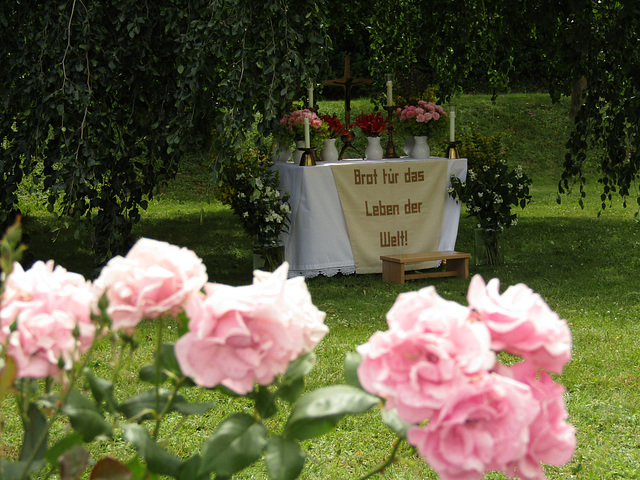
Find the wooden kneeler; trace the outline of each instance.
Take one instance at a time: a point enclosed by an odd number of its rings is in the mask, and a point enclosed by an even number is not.
[[[389,255],[381,256],[382,264],[382,278],[384,282],[397,283],[403,283],[407,280],[438,277],[452,277],[469,278],[469,262],[470,254],[454,251],[435,251],[433,252]],[[439,260],[446,260],[445,270],[410,274],[405,273],[405,265],[415,263],[427,261],[436,261]]]

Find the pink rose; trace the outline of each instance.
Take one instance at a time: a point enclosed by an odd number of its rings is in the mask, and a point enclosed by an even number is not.
[[[0,312],[0,339],[6,344],[7,354],[15,360],[18,378],[43,378],[57,375],[63,370],[69,370],[80,354],[86,352],[92,344],[95,336],[96,327],[91,318],[91,307],[96,303],[91,285],[81,275],[69,272],[59,265],[54,268],[53,260],[46,263],[38,261],[26,272],[17,262],[6,282]]]
[[[364,389],[386,399],[386,408],[397,408],[400,417],[407,422],[420,422],[428,418],[440,408],[460,385],[473,377],[481,376],[494,366],[495,357],[490,348],[490,338],[488,330],[480,323],[469,321],[469,310],[459,304],[442,299],[431,286],[419,291],[401,294],[386,316],[390,329],[386,332],[376,332],[368,342],[357,349],[363,358],[358,370],[359,379]]]
[[[399,295],[386,316],[390,330],[398,330],[407,331],[417,329],[422,332],[429,332],[451,338],[456,338],[455,343],[461,346],[464,339],[467,335],[471,340],[469,344],[465,345],[458,358],[458,362],[468,375],[473,375],[483,370],[489,370],[494,366],[495,356],[489,349],[490,338],[488,330],[484,324],[473,321],[470,310],[456,302],[443,299],[432,285],[415,292],[407,292]]]
[[[390,329],[395,329],[408,330],[414,326],[418,318],[437,324],[441,324],[444,329],[450,320],[461,318],[467,319],[471,314],[468,308],[463,306],[456,302],[443,299],[432,285],[421,289],[419,291],[407,292],[399,294],[391,308],[386,315],[387,322]],[[430,328],[436,328],[435,325]]]
[[[205,287],[206,295],[191,296],[186,306],[186,312],[190,319],[188,332],[176,342],[175,349],[177,359],[184,373],[201,386],[211,387],[221,384],[241,395],[252,391],[255,382],[264,385],[271,384],[276,376],[285,372],[290,361],[314,348],[328,330],[323,322],[325,314],[314,307],[302,278],[287,279],[288,266],[286,262],[272,274],[257,272],[253,285],[235,287],[208,283]]]
[[[540,367],[556,373],[561,373],[564,366],[571,359],[571,334],[566,322],[553,312],[540,296],[523,284],[511,286],[500,296],[499,289],[499,279],[492,279],[486,286],[481,276],[477,275],[471,281],[467,296],[470,307],[475,311],[479,320],[485,323],[491,332],[493,349],[504,350],[515,355],[519,355]]]
[[[454,301],[446,300],[439,296],[435,288],[431,285],[416,292],[408,292],[400,294],[387,314],[387,322],[391,330],[400,329],[406,331],[416,329],[421,332],[430,332],[451,339],[452,343],[460,348],[457,357],[457,363],[466,375],[472,376],[482,371],[491,369],[495,362],[495,354],[489,349],[490,343],[490,337],[488,329],[482,323],[471,321],[470,310]]]
[[[530,427],[538,412],[539,408],[528,386],[499,375],[489,375],[476,382],[468,383],[453,393],[449,401],[425,427],[414,427],[409,430],[407,436],[409,443],[417,447],[419,454],[424,457],[442,480],[481,479],[487,470],[506,470],[508,465],[525,455],[528,447]]]
[[[552,378],[545,372],[537,372],[535,366],[525,361],[510,367],[503,367],[499,370],[500,374],[508,376],[529,386],[540,408],[537,416],[530,427],[530,439],[526,455],[511,464],[509,469],[504,472],[508,475],[515,476],[523,480],[536,480],[546,478],[540,464],[540,462],[555,466],[560,466],[570,461],[574,453],[576,445],[575,428],[567,422],[568,415],[563,396],[565,390],[563,386],[554,382]]]
[[[306,285],[304,277],[298,276],[285,281],[286,295],[281,296],[281,301],[285,302],[290,322],[301,325],[303,347],[301,353],[311,352],[330,330],[324,323],[325,313],[318,310],[314,304]],[[282,280],[287,277],[288,263],[286,268],[280,268],[277,274],[258,270],[254,271],[253,285],[270,286],[274,288],[274,296],[282,287]]]
[[[364,389],[386,399],[385,408],[390,409],[397,409],[399,417],[407,422],[418,423],[427,419],[442,406],[452,394],[466,379],[456,363],[455,354],[450,343],[433,334],[418,335],[414,332],[396,331],[376,332],[366,344],[358,346],[357,350],[362,356],[362,361],[358,369],[359,380]]]
[[[131,249],[125,257],[118,256],[111,259],[103,269],[94,285],[99,295],[106,293],[108,304],[107,312],[112,319],[112,327],[115,331],[122,330],[131,334],[136,325],[144,318],[154,319],[162,315],[175,315],[182,309],[182,305],[189,296],[199,291],[207,281],[206,269],[200,258],[190,250],[152,239],[141,238]]]

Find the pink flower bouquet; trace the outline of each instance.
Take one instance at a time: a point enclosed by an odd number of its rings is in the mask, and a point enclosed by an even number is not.
[[[558,317],[539,296],[524,285],[511,286],[500,296],[498,280],[494,279],[487,286],[479,275],[472,279],[468,293],[469,307],[439,298],[433,287],[400,295],[387,315],[388,331],[375,333],[367,343],[357,348],[363,359],[358,368],[358,378],[364,390],[386,399],[385,408],[396,411],[400,420],[415,425],[408,429],[407,439],[444,480],[481,479],[488,470],[496,470],[526,480],[545,479],[540,462],[560,466],[572,457],[576,445],[575,428],[566,422],[568,416],[563,399],[564,388],[553,381],[546,370],[559,374],[571,356],[571,335],[566,322]],[[498,363],[496,353],[502,351],[523,357],[524,361],[510,367]]]
[[[191,297],[185,306],[190,320],[188,332],[176,342],[176,357],[186,375],[191,376],[198,385],[212,387],[221,384],[241,395],[252,391],[255,383],[262,385],[270,385],[277,376],[285,372],[290,362],[303,354],[311,351],[329,330],[324,323],[324,314],[312,305],[310,296],[302,277],[287,279],[288,268],[285,264],[273,273],[257,272],[252,285],[237,287],[208,283],[203,294]]]
[[[400,127],[405,130],[411,135],[416,136],[428,136],[430,131],[430,127],[443,116],[446,116],[446,113],[442,107],[431,102],[427,102],[423,100],[419,100],[417,105],[406,105],[402,108],[398,108],[396,111]]]
[[[284,134],[291,140],[296,141],[304,140],[304,119],[309,118],[309,126],[311,145],[317,147],[321,146],[324,139],[329,138],[329,126],[314,112],[308,109],[301,110],[296,110],[286,115],[280,120],[280,124],[284,130]]]
[[[0,345],[6,345],[6,354],[14,359],[16,366],[16,378],[45,378],[49,376],[59,378],[63,372],[71,369],[75,361],[92,346],[96,332],[96,326],[91,317],[95,302],[91,284],[78,274],[66,271],[62,266],[56,266],[51,260],[45,263],[38,261],[29,270],[24,271],[18,262],[14,265],[12,274],[7,278],[0,306]]]

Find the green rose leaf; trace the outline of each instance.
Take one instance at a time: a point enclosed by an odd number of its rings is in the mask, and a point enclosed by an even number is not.
[[[139,375],[139,379],[147,383],[154,384],[158,383],[159,384],[165,381],[169,377],[165,372],[161,370],[156,374],[157,370],[155,365],[147,365],[140,368],[138,375]]]
[[[26,420],[24,423],[24,430],[23,441],[18,462],[10,462],[0,458],[0,478],[3,480],[21,480],[43,468],[46,464],[44,460],[48,438],[47,423],[46,418],[35,403],[29,403],[28,407]],[[27,461],[37,447],[31,463]]]
[[[180,468],[177,480],[210,480],[210,475],[209,473],[198,475],[198,473],[200,466],[202,460],[200,456],[196,454],[184,462]]]
[[[110,437],[112,434],[112,427],[98,411],[96,405],[90,400],[75,390],[70,393],[65,404],[62,408],[62,413],[68,416],[72,426],[82,437],[84,442],[89,442],[99,436],[105,436]]]
[[[134,456],[126,463],[126,467],[129,468],[132,473],[132,480],[157,480],[158,476],[152,473],[148,470],[146,465],[142,462],[140,456]]]
[[[83,439],[81,435],[77,432],[73,432],[59,440],[55,445],[48,449],[46,453],[45,458],[50,464],[54,465],[58,465],[58,460],[61,455],[68,450],[75,446],[83,444]]]
[[[0,459],[0,471],[2,480],[25,480],[25,474],[28,476],[37,472],[43,468],[47,464],[42,460],[38,460],[33,462],[29,465],[27,461],[10,462],[5,460]]]
[[[126,418],[137,421],[150,419],[154,419],[156,414],[163,412],[177,411],[186,415],[199,415],[205,413],[216,405],[210,402],[204,403],[191,403],[183,397],[179,395],[175,395],[172,400],[172,395],[170,391],[163,389],[159,389],[157,396],[155,389],[151,389],[129,399],[121,404],[118,409]],[[167,408],[167,402],[171,402],[169,406]]]
[[[213,435],[206,440],[201,454],[202,460],[198,476],[213,472],[222,477],[229,476],[241,470],[255,461],[261,456],[267,444],[267,431],[264,425],[255,421],[251,416],[243,413],[236,413],[223,421]]]
[[[31,402],[28,406],[26,421],[24,423],[24,430],[23,443],[21,448],[19,460],[25,460],[32,456],[32,452],[36,447],[37,449],[33,458],[37,460],[43,459],[46,452],[46,447],[48,438],[47,423],[46,418],[35,403]]]
[[[344,366],[344,374],[346,383],[351,386],[362,389],[357,373],[357,370],[362,360],[361,355],[355,352],[349,352],[346,356]]]
[[[275,402],[276,398],[276,395],[269,391],[267,387],[259,385],[255,394],[255,405],[256,409],[260,416],[264,419],[269,418],[279,411]]]
[[[117,402],[113,394],[114,387],[112,382],[98,377],[89,369],[85,368],[83,372],[88,381],[93,396],[98,404],[104,403],[108,411],[115,412],[117,404]]]
[[[163,344],[157,354],[159,357],[159,371],[155,365],[148,365],[141,368],[139,372],[139,378],[144,381],[153,384],[164,382],[167,378],[180,379],[182,386],[192,386],[196,385],[193,381],[185,377],[175,356],[174,344]]]
[[[406,439],[408,429],[415,425],[402,421],[397,413],[396,409],[389,410],[383,409],[381,413],[381,418],[384,424],[391,430],[399,436]]]
[[[285,437],[303,440],[320,436],[332,430],[339,421],[347,414],[362,414],[380,402],[379,398],[360,389],[346,385],[335,385],[316,390],[302,397],[295,405],[284,429]]]
[[[314,367],[316,363],[316,357],[314,352],[309,352],[298,357],[294,360],[290,362],[286,372],[283,377],[283,383],[300,378],[305,377]]]
[[[304,467],[305,455],[297,442],[293,440],[287,439],[277,436],[269,439],[266,450],[265,461],[269,477],[274,480],[285,480],[296,479]]]
[[[304,387],[304,380],[306,375],[314,368],[316,361],[316,356],[312,351],[297,358],[290,363],[287,370],[283,376],[282,381],[276,394],[286,401],[292,403],[300,396]]]
[[[151,472],[176,477],[182,464],[181,460],[162,449],[151,437],[146,428],[136,424],[123,424],[124,438],[136,448],[139,454],[146,462]]]
[[[194,403],[190,402],[182,396],[176,395],[171,405],[171,409],[179,412],[185,415],[202,415],[204,414],[216,406],[216,402],[206,402]]]

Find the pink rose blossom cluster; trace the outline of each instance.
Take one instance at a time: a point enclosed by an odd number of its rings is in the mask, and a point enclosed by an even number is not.
[[[211,387],[222,384],[241,394],[250,393],[255,382],[265,385],[270,384],[276,376],[285,372],[290,362],[315,347],[328,331],[324,321],[325,314],[315,307],[302,277],[287,279],[288,265],[284,263],[274,274],[255,271],[253,285],[238,287],[209,283],[204,265],[194,252],[163,242],[143,238],[136,243],[125,257],[115,257],[108,262],[93,285],[80,275],[68,272],[59,266],[54,269],[53,262],[38,262],[25,272],[18,263],[7,279],[0,307],[0,341],[6,353],[15,360],[19,377],[45,378],[70,369],[74,361],[92,345],[96,332],[96,324],[91,318],[102,296],[108,301],[106,311],[111,320],[111,330],[132,334],[139,321],[166,316],[174,316],[183,311],[190,317],[189,330],[175,345],[176,356],[184,373],[203,386]]]
[[[440,119],[441,115],[446,115],[446,113],[442,107],[431,102],[427,102],[423,100],[419,100],[417,106],[411,105],[407,105],[403,108],[399,107],[396,111],[396,115],[399,116],[400,121],[415,119],[416,122],[423,123],[427,123],[432,120],[436,121]]]
[[[304,118],[308,118],[310,128],[319,131],[324,121],[314,112],[308,109],[304,109],[302,110],[294,110],[291,114],[287,114],[280,120],[280,124],[286,127],[291,132],[300,130],[304,124]]]
[[[290,361],[312,350],[328,331],[324,321],[325,314],[315,307],[302,277],[287,279],[288,266],[286,262],[273,273],[256,271],[253,284],[239,287],[208,283],[202,295],[191,297],[186,305],[186,313],[190,319],[188,332],[177,341],[175,348],[176,357],[184,373],[192,378],[200,386],[211,387],[221,384],[239,394],[245,394],[251,391],[255,383],[266,385],[272,383],[276,376],[285,372]]]
[[[497,351],[504,351],[524,358],[540,368],[559,374],[571,357],[571,334],[565,322],[560,320],[541,297],[524,284],[512,285],[501,295],[499,291],[499,279],[492,279],[486,286],[481,277],[476,276],[469,285],[468,301],[479,320],[483,322],[491,332],[492,348]]]
[[[0,307],[0,340],[4,346],[6,354],[15,360],[17,378],[33,378],[58,377],[63,371],[71,369],[73,362],[93,344],[96,328],[91,319],[92,307],[95,303],[91,284],[78,274],[69,272],[60,266],[54,266],[53,261],[43,262],[39,261],[26,271],[16,261],[12,273],[7,277]]]
[[[416,426],[410,428],[406,437],[443,480],[481,479],[488,470],[497,470],[527,480],[545,479],[540,464],[562,465],[572,457],[576,443],[574,427],[566,422],[568,417],[563,398],[564,388],[553,381],[546,370],[560,374],[571,355],[571,336],[566,322],[551,310],[541,297],[523,285],[511,286],[500,296],[498,279],[493,279],[487,286],[481,276],[472,278],[468,293],[468,307],[441,298],[432,287],[400,295],[387,315],[388,331],[375,333],[367,343],[357,348],[363,359],[358,370],[358,377],[364,389],[385,399],[387,409],[395,409],[401,419]],[[507,368],[497,361],[496,353],[501,351],[520,356],[525,360]]]
[[[108,301],[107,313],[112,320],[112,330],[132,334],[135,326],[145,318],[154,319],[162,315],[175,315],[183,309],[183,305],[190,296],[201,290],[207,280],[206,267],[192,250],[175,246],[165,242],[143,238],[134,245],[125,257],[117,256],[111,259],[102,270],[94,285],[98,296],[105,294]]]

